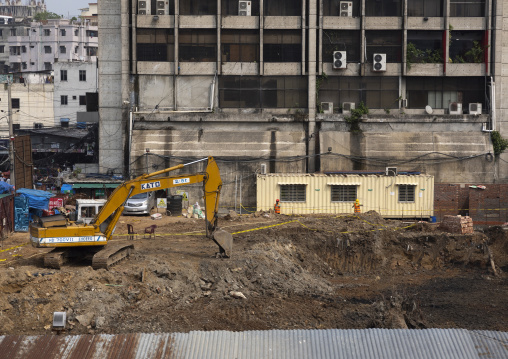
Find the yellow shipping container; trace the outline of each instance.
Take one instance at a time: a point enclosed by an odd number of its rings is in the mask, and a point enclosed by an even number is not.
[[[328,213],[335,214],[354,213],[353,203],[357,198],[360,202],[362,213],[373,210],[386,218],[429,218],[434,215],[434,176],[419,174],[412,175],[398,174],[394,176],[371,174],[268,174],[264,175],[258,174],[257,179],[257,209],[266,211],[274,207],[276,199],[280,199],[281,214],[297,214]]]

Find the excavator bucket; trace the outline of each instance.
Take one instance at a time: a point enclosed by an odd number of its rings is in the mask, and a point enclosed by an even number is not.
[[[213,233],[212,238],[215,243],[219,246],[220,254],[223,257],[227,257],[228,259],[231,255],[233,243],[233,238],[231,234],[221,229],[218,229]]]

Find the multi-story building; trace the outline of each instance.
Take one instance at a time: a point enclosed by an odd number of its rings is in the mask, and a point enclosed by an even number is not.
[[[47,20],[47,23],[31,23],[29,28],[25,29],[25,32],[14,36],[9,36],[8,43],[10,56],[9,61],[12,72],[24,72],[45,71],[52,70],[54,62],[79,61],[96,61],[98,38],[98,30],[96,26],[92,26],[87,23],[79,23],[75,24],[66,19],[54,19],[52,20]]]
[[[56,62],[54,65],[54,87],[55,109],[55,121],[54,126],[61,126],[63,122],[68,122],[68,125],[75,125],[78,121],[78,113],[83,113],[87,111],[87,93],[97,93],[97,66],[95,62]]]
[[[90,25],[97,26],[98,16],[98,4],[96,3],[88,3],[89,7],[80,9],[81,13],[80,18],[90,23]]]
[[[5,74],[9,72],[10,64],[10,51],[8,43],[9,43],[8,39],[12,36],[17,36],[22,34],[26,34],[29,27],[29,24],[23,21],[21,22],[15,22],[13,17],[0,16],[0,73]]]
[[[491,130],[498,130],[508,137],[502,92],[508,83],[503,71],[508,64],[503,23],[508,14],[506,3],[487,0],[353,0],[349,1],[327,0],[193,0],[137,1],[118,0],[99,3],[99,45],[100,167],[134,173],[144,170],[147,148],[167,162],[213,155],[234,160],[231,166],[247,175],[256,171],[279,172],[306,172],[360,169],[377,170],[390,166],[405,170],[420,170],[436,176],[436,182],[491,182],[507,180],[508,172],[502,162],[492,155]],[[355,108],[370,111],[361,117]],[[153,163],[159,168],[166,163]]]

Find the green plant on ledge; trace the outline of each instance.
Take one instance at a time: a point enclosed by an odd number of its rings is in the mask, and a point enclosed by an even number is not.
[[[501,154],[507,147],[508,149],[508,140],[504,139],[498,131],[494,131],[492,132],[491,133],[491,139],[493,146],[495,156]]]
[[[407,43],[406,58],[406,65],[408,70],[410,70],[413,63],[442,63],[443,61],[442,50],[430,50],[432,49],[421,50],[416,47],[414,43],[409,42]]]
[[[362,101],[357,108],[351,110],[351,115],[349,116],[344,117],[345,121],[350,125],[350,132],[353,133],[360,133],[362,132],[360,127],[359,124],[362,116],[369,113],[369,110]]]

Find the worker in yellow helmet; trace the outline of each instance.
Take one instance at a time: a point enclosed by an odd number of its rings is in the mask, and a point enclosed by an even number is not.
[[[360,207],[362,206],[359,201],[359,199],[356,199],[353,205],[354,209],[354,213],[361,213],[361,209]]]

